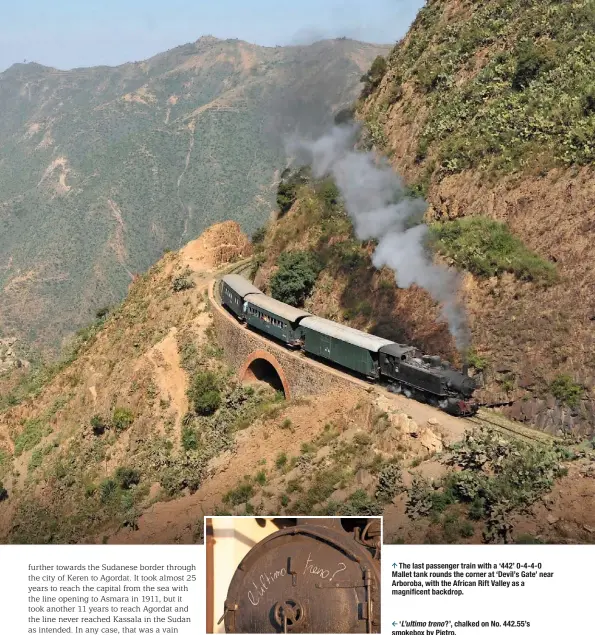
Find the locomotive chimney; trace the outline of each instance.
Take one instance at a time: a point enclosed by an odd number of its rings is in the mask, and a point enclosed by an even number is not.
[[[469,365],[466,361],[463,365],[462,372],[465,376],[469,376]]]

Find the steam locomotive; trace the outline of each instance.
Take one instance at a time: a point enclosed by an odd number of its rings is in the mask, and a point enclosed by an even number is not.
[[[451,367],[449,363],[436,356],[423,355],[416,348],[396,343],[311,314],[267,296],[239,274],[229,274],[222,278],[220,292],[223,305],[241,322],[245,322],[248,326],[281,342],[288,347],[299,349],[312,356],[365,377],[370,381],[386,381],[389,390],[430,404],[455,416],[472,416],[478,411],[478,403],[472,398],[477,385],[472,377]]]
[[[380,582],[381,519],[377,518],[296,518],[293,527],[289,523],[254,546],[238,566],[230,584],[225,602],[223,619],[226,633],[380,633]]]

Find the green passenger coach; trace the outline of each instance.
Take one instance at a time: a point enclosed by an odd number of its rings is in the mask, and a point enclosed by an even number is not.
[[[251,294],[245,297],[246,302],[245,309],[246,322],[260,331],[285,342],[288,346],[295,347],[301,346],[303,337],[300,325],[300,320],[311,315],[303,310],[288,305],[262,294]]]
[[[357,372],[363,374],[372,379],[377,379],[379,375],[378,351],[393,342],[316,316],[305,317],[300,322],[300,327],[303,331],[304,343],[304,348],[306,352]]]
[[[262,292],[243,277],[237,274],[228,274],[222,278],[220,291],[222,302],[236,317],[242,321],[244,320],[244,313],[243,306],[245,297],[250,294],[262,295]]]

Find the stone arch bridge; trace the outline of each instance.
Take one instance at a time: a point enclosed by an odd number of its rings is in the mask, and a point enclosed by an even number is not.
[[[368,391],[370,388],[366,383],[306,357],[298,351],[290,350],[266,338],[242,325],[224,308],[220,305],[215,287],[220,281],[215,279],[209,288],[209,297],[217,338],[223,349],[225,358],[228,364],[237,371],[240,380],[247,383],[258,380],[265,381],[284,393],[286,398],[303,397],[344,389]]]

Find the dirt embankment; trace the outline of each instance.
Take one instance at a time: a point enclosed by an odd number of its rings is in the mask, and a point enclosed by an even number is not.
[[[196,239],[188,243],[180,252],[182,259],[192,270],[198,270],[206,268],[212,270],[239,259],[250,256],[252,252],[252,247],[247,236],[239,230],[239,225],[232,220],[214,225],[206,230]]]

